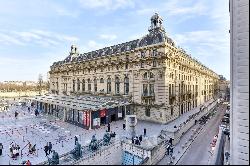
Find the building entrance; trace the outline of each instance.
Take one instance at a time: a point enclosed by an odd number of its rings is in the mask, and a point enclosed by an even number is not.
[[[105,125],[106,123],[106,116],[100,118],[100,123],[101,125]]]
[[[112,114],[111,117],[111,122],[114,121],[116,121],[116,114]]]

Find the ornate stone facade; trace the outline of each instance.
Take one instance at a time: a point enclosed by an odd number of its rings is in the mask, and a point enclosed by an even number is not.
[[[214,97],[217,84],[219,78],[217,74],[203,65],[186,53],[183,49],[176,47],[172,39],[167,36],[162,24],[162,19],[157,13],[151,17],[151,25],[149,28],[149,33],[145,36],[139,39],[90,52],[82,54],[79,53],[76,46],[72,45],[69,56],[63,61],[56,62],[51,66],[50,75],[50,92],[54,94],[61,94],[72,95],[83,94],[106,95],[130,98],[133,105],[133,110],[139,119],[148,120],[162,123],[166,123],[197,106]]]

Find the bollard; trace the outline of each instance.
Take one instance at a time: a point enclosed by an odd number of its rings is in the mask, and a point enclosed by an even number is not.
[[[62,147],[64,147],[63,142],[62,140]]]
[[[23,138],[23,142],[25,142],[24,139],[24,135]]]

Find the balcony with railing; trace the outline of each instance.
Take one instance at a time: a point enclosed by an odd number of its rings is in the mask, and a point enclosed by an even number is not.
[[[146,93],[148,92],[144,92],[144,94],[143,92],[141,97],[142,99],[147,98],[155,98],[155,93],[153,92],[149,93],[151,92]]]

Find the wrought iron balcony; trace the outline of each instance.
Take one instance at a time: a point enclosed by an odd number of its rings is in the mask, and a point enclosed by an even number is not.
[[[155,93],[142,93],[142,98],[149,98],[147,97],[151,98],[149,97],[155,97]]]

